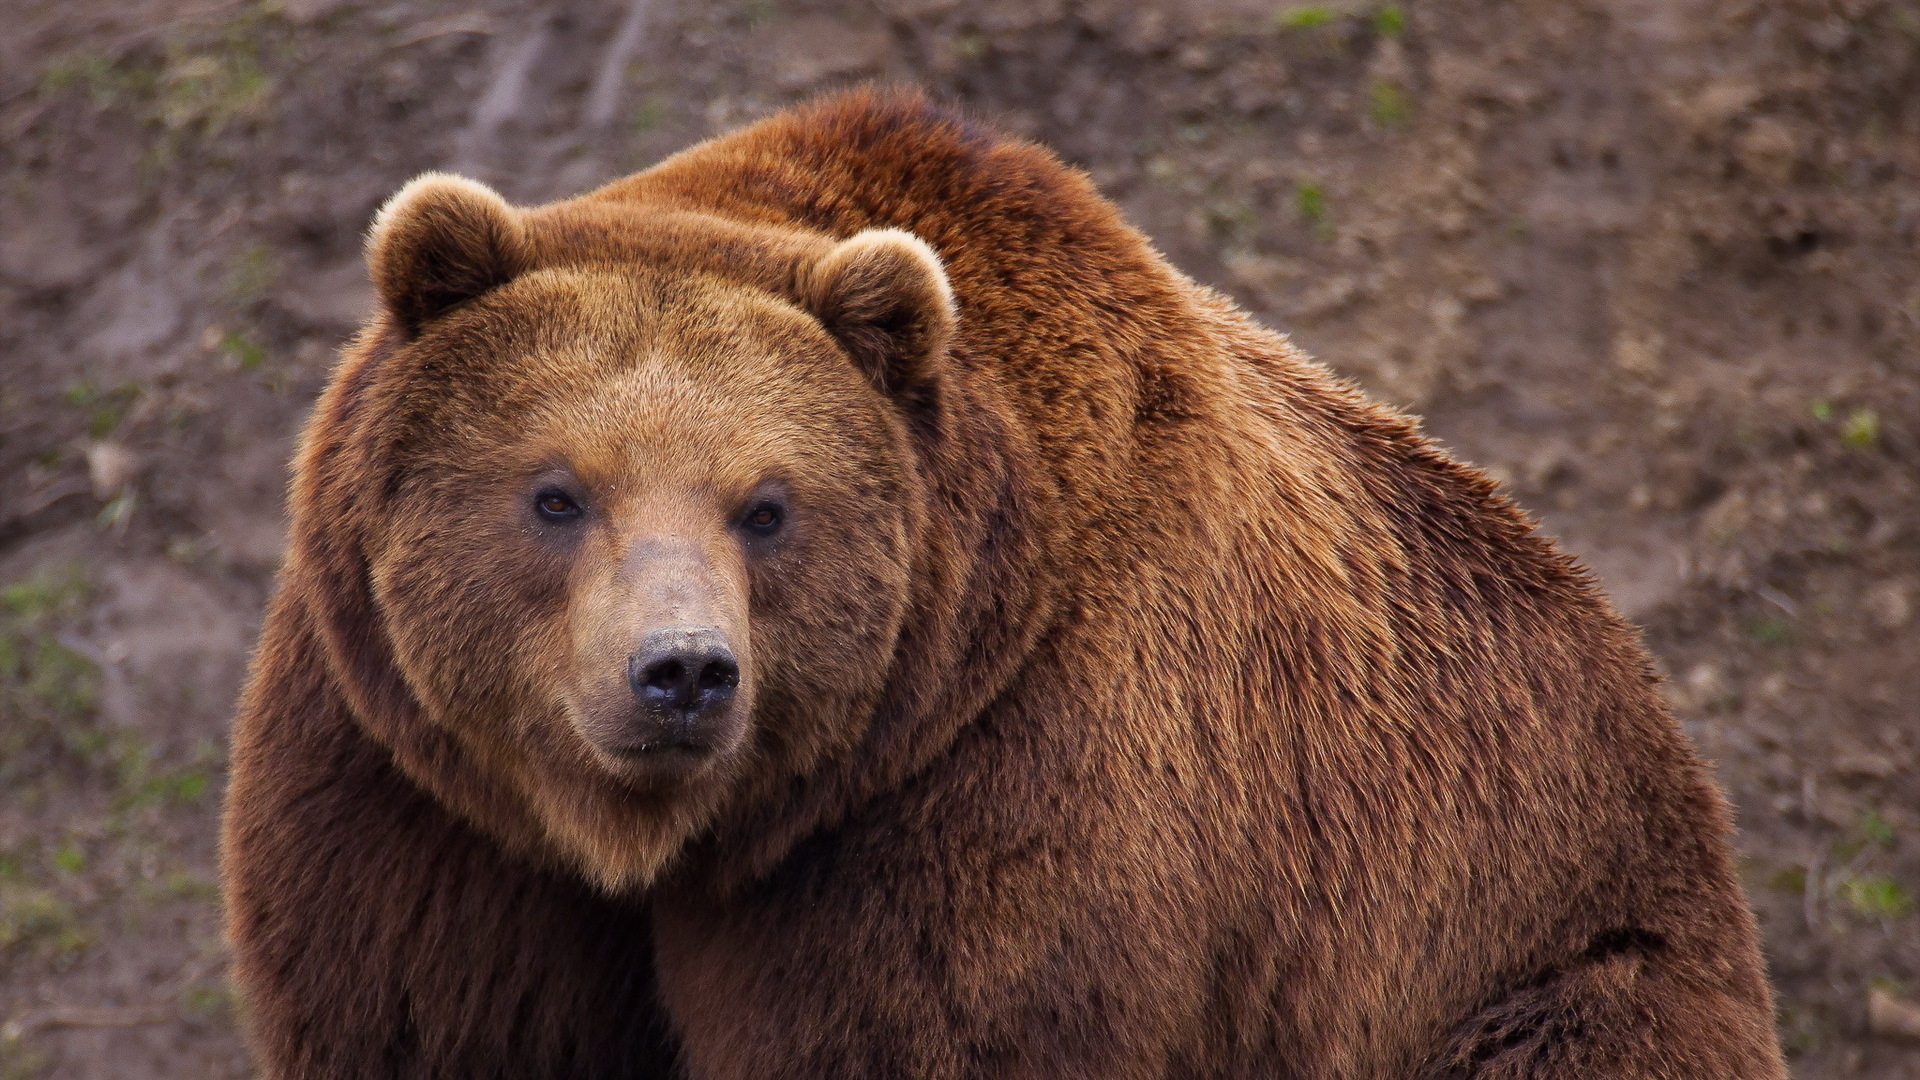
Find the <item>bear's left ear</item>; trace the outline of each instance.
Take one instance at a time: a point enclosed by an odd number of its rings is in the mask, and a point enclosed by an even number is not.
[[[499,194],[480,182],[445,173],[426,173],[414,179],[393,196],[377,214],[369,234],[366,253],[369,272],[378,295],[409,337],[418,332],[423,323],[524,273],[529,266],[528,240],[519,215]]]
[[[900,229],[865,230],[837,245],[799,275],[798,300],[847,351],[878,388],[896,398],[915,396],[931,382],[932,370],[949,345],[957,320],[952,292],[939,257],[922,239]]]

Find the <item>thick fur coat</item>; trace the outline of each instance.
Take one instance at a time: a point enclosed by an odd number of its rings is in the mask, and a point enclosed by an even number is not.
[[[236,968],[259,1061],[270,1077],[645,1077],[1780,1078],[1754,926],[1732,872],[1726,804],[1663,705],[1646,652],[1584,574],[1478,474],[1172,267],[1073,169],[911,95],[856,92],[780,115],[577,199],[523,211],[471,182],[430,176],[404,190],[377,221],[368,256],[384,308],[350,349],[311,420],[296,467],[291,548],[237,723],[224,852]],[[687,754],[621,749],[633,635],[691,607],[733,644],[737,695]]]

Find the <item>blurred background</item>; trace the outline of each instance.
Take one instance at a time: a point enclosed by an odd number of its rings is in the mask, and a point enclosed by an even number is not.
[[[1920,1077],[1920,71],[1920,4],[1910,0],[1419,0],[1310,4],[1253,0],[582,0],[547,4],[377,0],[7,0],[0,41],[0,1079],[248,1076],[223,965],[214,846],[229,714],[284,539],[283,485],[292,436],[371,297],[358,254],[371,211],[415,172],[454,167],[528,203],[569,195],[825,89],[863,80],[918,83],[1051,146],[1090,174],[1185,272],[1224,290],[1372,393],[1424,416],[1433,435],[1498,477],[1602,577],[1661,659],[1675,708],[1738,806],[1743,872],[1765,932],[1783,1039],[1798,1077]]]

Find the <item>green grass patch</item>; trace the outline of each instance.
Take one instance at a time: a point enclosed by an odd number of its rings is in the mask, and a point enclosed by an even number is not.
[[[1785,618],[1764,617],[1748,620],[1744,626],[1744,630],[1748,637],[1762,644],[1773,646],[1783,646],[1792,644],[1796,640],[1797,634],[1794,624]]]
[[[45,569],[0,588],[0,607],[4,607],[5,614],[16,620],[31,622],[74,617],[82,611],[91,593],[91,586],[84,567],[76,562]]]
[[[630,115],[629,126],[631,133],[637,136],[649,133],[657,128],[666,120],[668,113],[666,101],[661,95],[649,94],[643,98]]]
[[[171,898],[178,899],[211,901],[219,899],[219,888],[216,882],[196,875],[182,869],[169,874],[162,885],[164,892]]]
[[[1302,180],[1296,185],[1295,200],[1295,209],[1301,220],[1317,235],[1323,237],[1331,232],[1332,226],[1327,194],[1323,185],[1314,180]]]
[[[84,754],[89,743],[102,737],[94,721],[102,675],[93,660],[61,641],[59,635],[83,612],[91,590],[83,569],[75,564],[48,568],[0,588],[0,787],[37,774],[58,758]]]
[[[89,435],[97,439],[106,437],[118,427],[141,392],[137,384],[125,383],[109,388],[100,387],[83,377],[68,385],[63,394],[63,401],[70,407],[82,413],[86,429]]]
[[[42,69],[37,92],[44,97],[57,97],[76,90],[85,92],[97,108],[108,108],[129,101],[145,101],[152,97],[159,83],[159,65],[143,59],[117,59],[97,53],[81,52],[57,58]]]
[[[266,349],[250,335],[240,331],[223,331],[218,340],[218,348],[228,364],[238,371],[254,371],[260,368],[266,357]]]
[[[250,6],[222,25],[215,36],[190,40],[180,37],[168,43],[150,116],[168,131],[208,138],[218,134],[236,120],[258,112],[270,95],[271,87],[264,65],[266,10]]]
[[[266,296],[277,280],[279,270],[272,249],[263,243],[255,242],[248,245],[242,250],[229,270],[227,281],[227,291],[230,299],[236,303],[246,304]]]
[[[1285,8],[1275,15],[1275,24],[1279,29],[1293,31],[1311,29],[1326,26],[1333,21],[1337,13],[1333,7],[1320,4],[1311,4]]]
[[[123,783],[123,809],[131,809],[156,805],[171,805],[192,806],[200,801],[208,789],[209,779],[206,770],[199,768],[152,772],[146,762],[142,761],[124,770]]]
[[[1768,880],[1769,886],[1778,891],[1795,894],[1802,894],[1805,890],[1808,874],[1803,866],[1794,865],[1780,868]]]
[[[1913,912],[1915,904],[1913,893],[1899,882],[1886,875],[1865,875],[1846,878],[1839,883],[1837,890],[1839,896],[1858,913],[1871,917],[1890,919],[1903,917]]]
[[[138,505],[137,496],[132,492],[127,492],[113,498],[104,505],[96,517],[97,524],[102,528],[117,531],[123,530],[132,517]]]
[[[0,1040],[0,1080],[40,1080],[52,1060],[46,1052],[19,1040]]]
[[[1394,80],[1381,79],[1373,82],[1369,89],[1368,101],[1369,115],[1376,125],[1386,128],[1400,128],[1408,125],[1412,118],[1412,103],[1406,91]]]
[[[92,936],[84,929],[70,905],[46,889],[0,890],[0,951],[21,947],[32,948],[58,956],[80,951],[92,943]]]
[[[1856,830],[1865,841],[1883,847],[1893,847],[1897,840],[1897,836],[1891,824],[1875,809],[1868,809],[1862,815]]]
[[[1878,443],[1880,436],[1880,421],[1876,412],[1870,409],[1863,408],[1852,411],[1842,425],[1840,434],[1843,442],[1850,447],[1857,449],[1869,449]]]
[[[1375,12],[1371,20],[1373,31],[1381,37],[1392,38],[1397,37],[1405,31],[1405,17],[1402,8],[1397,4],[1388,4]]]
[[[187,1012],[204,1020],[230,1015],[235,1011],[236,997],[231,987],[223,984],[193,986],[182,996],[182,1003]]]
[[[56,59],[42,69],[36,89],[49,99],[84,91],[96,108],[119,111],[148,127],[155,134],[141,155],[142,169],[149,174],[180,159],[184,151],[213,139],[241,119],[261,116],[273,93],[267,58],[276,17],[273,4],[245,4],[232,17],[213,25],[196,21],[182,21],[150,43],[142,43],[117,54],[79,51]]]
[[[86,864],[86,854],[77,841],[69,839],[54,850],[50,859],[60,871],[69,875],[77,874],[83,870]]]

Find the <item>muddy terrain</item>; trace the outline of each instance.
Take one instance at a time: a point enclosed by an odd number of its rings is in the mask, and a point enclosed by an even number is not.
[[[1227,291],[1373,393],[1424,416],[1433,435],[1496,475],[1602,577],[1662,660],[1675,707],[1737,805],[1745,870],[1779,993],[1779,1030],[1798,1077],[1920,1077],[1920,216],[1920,7],[1910,0],[1438,0],[1313,4],[1243,0],[577,1],[545,5],[397,0],[9,0],[0,29],[0,1080],[247,1076],[223,964],[214,845],[228,717],[284,538],[282,486],[293,434],[369,300],[358,245],[373,208],[417,171],[454,167],[528,203],[568,195],[827,88],[864,80],[921,83],[1053,148],[1088,171],[1187,273]]]

